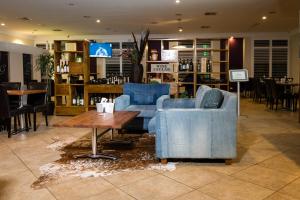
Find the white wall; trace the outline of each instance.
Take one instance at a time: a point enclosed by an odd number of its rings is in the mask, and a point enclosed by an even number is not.
[[[290,40],[290,76],[293,77],[296,82],[299,82],[299,77],[300,59],[300,33],[296,33],[296,34],[291,35]]]
[[[9,81],[13,81],[20,82],[23,84],[23,53],[30,54],[32,54],[33,62],[32,77],[33,75],[32,79],[40,80],[41,79],[40,74],[40,72],[35,70],[34,67],[36,62],[35,61],[38,55],[44,52],[44,50],[31,46],[16,44],[5,42],[0,42],[0,51],[8,51],[9,53]]]

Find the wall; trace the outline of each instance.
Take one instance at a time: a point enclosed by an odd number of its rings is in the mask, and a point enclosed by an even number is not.
[[[33,46],[34,45],[34,41],[33,38],[28,38],[18,35],[2,33],[0,31],[0,41],[2,42],[6,42],[18,44],[21,44]]]
[[[31,46],[16,44],[5,42],[0,42],[0,51],[8,51],[9,53],[9,81],[13,81],[22,82],[23,85],[23,59],[22,55],[23,53],[32,54],[33,56],[33,66],[35,66],[35,61],[38,55],[42,53],[43,53],[44,50]],[[39,70],[38,72],[33,68],[32,72],[33,76],[32,79],[40,80],[41,79]]]

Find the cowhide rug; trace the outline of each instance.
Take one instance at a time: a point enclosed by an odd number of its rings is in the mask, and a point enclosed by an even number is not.
[[[40,167],[41,175],[32,185],[32,187],[38,189],[48,185],[63,177],[68,176],[91,177],[108,176],[126,171],[143,170],[156,170],[171,171],[176,169],[174,162],[166,165],[162,165],[155,157],[155,137],[147,134],[142,135],[127,135],[119,136],[113,139],[119,140],[132,141],[132,146],[116,146],[106,145],[109,140],[108,138],[101,138],[98,144],[98,151],[101,150],[105,153],[112,155],[117,156],[117,160],[81,158],[74,158],[75,155],[91,153],[91,140],[89,135],[75,141],[73,137],[66,140],[61,140],[58,138],[53,138],[54,141],[51,145],[47,146],[55,151],[61,151],[61,158],[51,163],[49,163]]]

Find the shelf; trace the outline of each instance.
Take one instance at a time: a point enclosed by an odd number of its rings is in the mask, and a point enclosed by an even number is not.
[[[198,75],[202,75],[213,74],[227,74],[227,72],[197,72]]]
[[[146,63],[179,63],[176,61],[146,61]]]
[[[55,51],[55,53],[84,53],[84,51]]]
[[[197,84],[197,86],[204,85],[229,85],[226,83],[200,83],[202,84]]]
[[[194,74],[194,72],[188,71],[190,72],[186,72],[182,71],[182,73],[180,70],[179,72],[175,72],[175,73],[182,74]]]
[[[171,50],[185,51],[194,51],[194,48],[171,48]]]
[[[194,82],[177,82],[177,84],[187,85],[188,84],[194,84]]]
[[[69,84],[72,86],[84,86],[84,84]]]
[[[174,74],[178,72],[176,72],[145,72],[148,74]]]
[[[197,48],[197,51],[228,51],[228,49],[219,49],[205,48]]]
[[[229,63],[229,61],[212,61],[212,63]]]

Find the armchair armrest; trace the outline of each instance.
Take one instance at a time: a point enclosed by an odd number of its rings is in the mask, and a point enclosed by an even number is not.
[[[163,95],[161,96],[157,99],[156,104],[157,109],[162,109],[163,108],[163,104],[164,100],[169,99],[170,99],[170,95]]]
[[[115,100],[115,110],[118,111],[123,110],[130,105],[130,96],[128,95],[122,95],[118,97]]]

